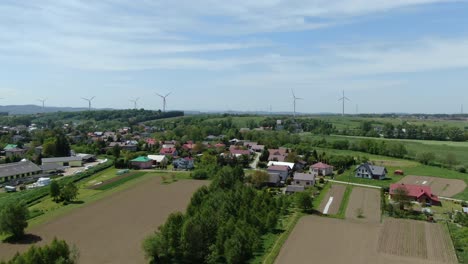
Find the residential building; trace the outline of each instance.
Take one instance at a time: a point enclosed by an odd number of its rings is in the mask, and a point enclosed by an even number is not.
[[[290,173],[291,169],[287,166],[273,165],[274,166],[269,166],[267,170],[268,174],[277,173],[280,177],[281,181],[285,182]]]
[[[313,173],[317,174],[319,176],[326,176],[333,175],[333,166],[320,162],[313,164],[310,168],[310,172]]]
[[[299,173],[296,172],[294,175],[293,179],[293,183],[296,185],[300,185],[306,187],[306,188],[309,187],[314,186],[315,182],[315,176],[317,175],[313,174]]]
[[[153,165],[160,166],[162,164],[167,164],[168,162],[168,160],[166,156],[164,155],[148,155],[148,158],[152,160],[153,161]]]
[[[371,164],[367,163],[364,163],[356,167],[355,173],[355,177],[357,177],[369,179],[376,179],[380,180],[385,179],[387,171],[386,167],[375,166]]]
[[[175,169],[179,169],[188,170],[194,169],[194,163],[192,158],[187,157],[185,158],[180,158],[173,161],[172,163]]]
[[[139,169],[148,169],[152,168],[153,162],[153,160],[147,157],[143,156],[140,156],[130,161],[130,163],[131,167]]]
[[[269,156],[268,160],[271,161],[277,161],[284,162],[288,155],[288,150],[284,148],[281,148],[277,149],[269,149]]]
[[[402,189],[400,188],[406,189],[407,195],[413,200],[423,204],[438,205],[442,204],[441,203],[438,197],[432,193],[431,187],[426,185],[414,185],[399,183],[395,183],[397,184],[392,184],[391,183],[389,192],[392,199],[394,195],[398,193],[398,189]]]
[[[162,147],[160,151],[160,155],[163,155],[175,157],[178,155],[178,150],[177,152],[176,148],[170,147],[171,148],[166,148]]]

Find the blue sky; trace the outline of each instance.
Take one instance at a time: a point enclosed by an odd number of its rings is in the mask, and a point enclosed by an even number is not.
[[[234,110],[259,111],[263,110],[292,111],[291,88],[303,100],[297,102],[297,111],[312,113],[342,111],[338,99],[343,89],[351,100],[346,111],[353,114],[358,103],[360,112],[372,113],[393,112],[459,113],[461,103],[468,107],[468,1],[408,0],[291,0],[287,1],[271,0],[245,1],[153,1],[145,0],[89,1],[67,0],[20,1],[4,0],[0,3],[0,94],[2,105],[19,104],[40,104],[36,99],[47,98],[46,105],[84,107],[88,104],[79,97],[96,96],[92,104],[96,107],[129,108],[133,106],[129,99],[140,97],[138,105],[147,109],[160,109],[163,101],[155,94],[173,92],[168,98],[168,109],[195,110]]]

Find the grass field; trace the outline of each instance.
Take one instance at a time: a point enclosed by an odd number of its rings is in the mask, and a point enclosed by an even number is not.
[[[393,139],[371,138],[366,137],[344,136],[336,135],[326,136],[308,135],[306,134],[302,136],[313,139],[321,139],[323,138],[331,142],[338,140],[346,139],[350,142],[355,142],[359,141],[363,139],[382,140],[386,141],[403,142],[408,152],[407,156],[412,158],[416,157],[419,153],[428,152],[432,152],[435,156],[437,161],[441,163],[445,163],[449,154],[453,154],[456,158],[456,162],[460,165],[464,165],[468,168],[468,142],[435,141],[415,140]]]

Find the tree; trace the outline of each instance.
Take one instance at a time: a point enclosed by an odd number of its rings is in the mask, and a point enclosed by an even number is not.
[[[60,196],[61,192],[60,193],[60,188],[59,184],[55,181],[52,181],[49,188],[50,188],[49,191],[51,197],[53,198],[54,202],[57,202],[57,200]]]
[[[0,262],[2,264],[29,264],[44,263],[67,264],[73,264],[77,263],[78,257],[78,252],[76,248],[70,248],[66,242],[62,240],[58,240],[54,238],[50,245],[48,245],[41,247],[37,247],[33,245],[30,249],[22,254],[21,255],[17,253],[10,261],[6,262]]]
[[[458,164],[457,158],[455,154],[450,152],[450,153],[447,154],[445,162],[449,167],[452,167]]]
[[[65,201],[65,202],[69,202],[73,200],[77,197],[78,193],[78,189],[76,185],[72,182],[64,186],[60,194],[61,199]]]
[[[17,201],[6,204],[0,212],[0,233],[11,234],[13,239],[18,239],[24,235],[24,230],[28,225],[27,220],[29,212],[27,207],[24,202],[15,202]]]
[[[417,160],[423,164],[427,165],[434,161],[435,157],[434,153],[430,152],[423,152],[416,155],[416,160]]]
[[[121,148],[119,144],[117,144],[113,146],[112,150],[112,154],[115,158],[117,160],[120,158]]]
[[[260,161],[264,162],[268,161],[269,156],[269,152],[267,148],[264,148],[259,158]]]
[[[409,194],[408,190],[404,187],[402,186],[395,189],[392,196],[392,200],[399,204],[400,205],[400,209],[402,210],[406,207],[412,206],[411,205],[411,199],[408,194]]]
[[[268,173],[264,171],[260,171],[256,170],[257,171],[254,171],[250,178],[250,183],[252,183],[256,188],[260,187],[266,183],[268,182],[269,178],[270,177]]]
[[[310,211],[308,210],[312,209],[312,199],[309,193],[305,192],[299,192],[301,193],[297,193],[296,200],[297,206],[303,210],[305,212]]]

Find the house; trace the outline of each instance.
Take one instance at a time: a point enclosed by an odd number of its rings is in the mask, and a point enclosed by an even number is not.
[[[192,158],[190,158],[186,157],[188,158],[181,158],[174,160],[172,164],[173,164],[175,170],[176,169],[180,169],[189,170],[194,169],[194,163]]]
[[[15,157],[13,156],[19,157],[23,157],[24,155],[27,151],[26,149],[16,148],[11,148],[9,149],[5,149],[5,153],[6,157]]]
[[[166,148],[162,147],[160,151],[160,155],[163,155],[170,156],[174,157],[178,155],[178,152],[175,147]]]
[[[112,149],[114,146],[118,145],[123,150],[130,151],[132,152],[137,151],[138,147],[138,145],[136,144],[132,144],[136,142],[127,141],[129,142],[111,142],[108,148],[108,149]]]
[[[40,174],[43,170],[38,166],[32,162],[27,160],[26,160],[18,162],[4,164],[0,164],[0,182],[13,180]]]
[[[326,176],[333,175],[333,166],[320,162],[313,164],[310,168],[310,172],[313,173],[314,173],[320,176]]]
[[[355,177],[357,177],[369,179],[376,179],[380,180],[385,179],[387,171],[386,167],[375,166],[368,163],[364,163],[356,167],[355,173]]]
[[[153,161],[153,165],[159,166],[163,164],[167,164],[168,162],[168,160],[166,156],[164,155],[148,155],[148,158],[152,160]]]
[[[40,168],[41,168],[43,173],[46,174],[51,174],[60,173],[65,171],[65,167],[58,164],[52,163],[47,163],[49,164],[41,165]]]
[[[61,157],[47,158],[43,158],[41,159],[41,163],[42,165],[51,164],[56,164],[62,166],[78,167],[82,167],[83,166],[83,162],[81,157],[75,156],[72,156],[68,157]]]
[[[92,154],[79,153],[77,154],[76,155],[76,156],[81,158],[83,162],[92,162],[96,161],[96,156]]]
[[[404,188],[407,192],[409,197],[413,200],[423,204],[438,205],[442,204],[441,203],[438,197],[439,196],[437,196],[433,194],[430,186],[422,185],[414,185],[399,183],[395,183],[397,184],[392,184],[391,183],[389,192],[391,197],[393,198],[393,196],[397,193],[398,193],[397,189]]]
[[[268,161],[277,161],[284,162],[288,155],[288,150],[284,148],[280,148],[278,149],[269,149],[269,156]]]
[[[288,185],[285,190],[285,193],[288,194],[292,194],[298,192],[303,192],[305,189],[305,187],[300,185]]]
[[[306,187],[314,186],[315,182],[315,178],[316,174],[297,173],[297,171],[294,175],[293,179],[293,183],[296,185],[300,185]]]
[[[133,168],[142,169],[148,169],[152,168],[153,162],[153,160],[148,158],[149,157],[142,156],[140,156],[130,161],[130,163]]]
[[[286,166],[274,165],[270,166],[267,169],[268,174],[277,173],[280,177],[281,181],[285,182],[291,170],[290,167]]]
[[[247,149],[242,149],[238,148],[235,146],[230,146],[230,147],[229,151],[232,156],[238,157],[244,155],[250,156],[251,155],[251,151]]]
[[[191,150],[195,147],[196,143],[195,145],[192,141],[188,141],[188,142],[182,145],[182,148],[188,151],[193,151]]]
[[[271,187],[275,187],[279,186],[281,182],[281,178],[279,173],[268,173],[269,177],[267,182],[266,183],[267,185]]]

